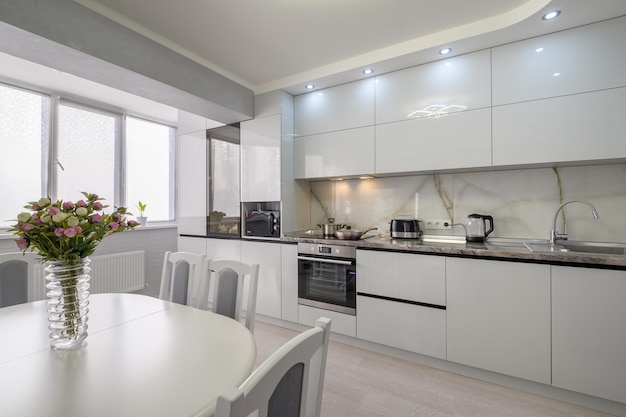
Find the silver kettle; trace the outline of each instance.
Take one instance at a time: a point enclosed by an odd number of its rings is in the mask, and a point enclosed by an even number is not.
[[[494,226],[493,217],[488,215],[474,214],[470,214],[467,219],[466,226],[466,242],[484,242],[487,236],[494,230]],[[487,231],[487,229],[486,222],[489,222],[489,227]]]

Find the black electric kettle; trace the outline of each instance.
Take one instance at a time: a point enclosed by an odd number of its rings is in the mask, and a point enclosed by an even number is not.
[[[466,242],[484,242],[487,236],[494,230],[494,226],[493,217],[488,215],[474,214],[470,214],[467,219],[466,228]],[[487,220],[489,223],[489,228],[490,229],[486,230],[486,224]]]

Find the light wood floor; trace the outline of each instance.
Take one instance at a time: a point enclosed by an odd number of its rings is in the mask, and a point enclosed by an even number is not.
[[[404,360],[380,354],[331,340],[328,353],[321,417],[417,417],[532,417],[606,417],[610,415],[577,406],[439,370]],[[294,331],[257,321],[255,325],[255,336],[258,351],[257,366],[284,343],[298,333]]]

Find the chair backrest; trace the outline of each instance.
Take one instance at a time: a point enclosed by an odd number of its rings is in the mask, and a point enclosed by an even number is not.
[[[170,301],[191,306],[202,309],[208,309],[208,297],[209,289],[207,279],[207,261],[204,254],[196,254],[188,252],[173,252],[167,251],[164,257],[160,289],[159,298]]]
[[[291,340],[274,353],[253,372],[239,388],[234,387],[221,394],[217,399],[215,417],[245,417],[253,413],[258,417],[319,417],[320,412],[327,353],[331,323],[330,319],[323,317],[317,320],[315,327],[302,333]]]
[[[213,297],[212,308],[213,312],[227,316],[239,321],[241,317],[241,312],[245,307],[245,325],[253,334],[255,319],[258,279],[260,264],[254,264],[251,265],[237,261],[229,260],[208,260],[209,279],[213,288]],[[247,276],[248,286],[247,299],[244,307],[243,301],[244,295],[244,284]]]
[[[39,263],[39,257],[34,253],[11,252],[13,253],[0,254],[0,307],[10,306],[30,301],[29,292],[29,287],[34,281],[34,273],[35,265]],[[42,280],[41,285],[45,285]]]

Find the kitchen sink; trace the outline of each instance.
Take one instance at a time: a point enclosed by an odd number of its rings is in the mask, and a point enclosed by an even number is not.
[[[622,256],[626,255],[626,244],[616,243],[592,242],[579,242],[559,241],[553,248],[548,244],[542,244],[530,243],[528,246],[532,252],[546,252],[561,253],[565,252],[594,254],[599,255],[618,255]]]

